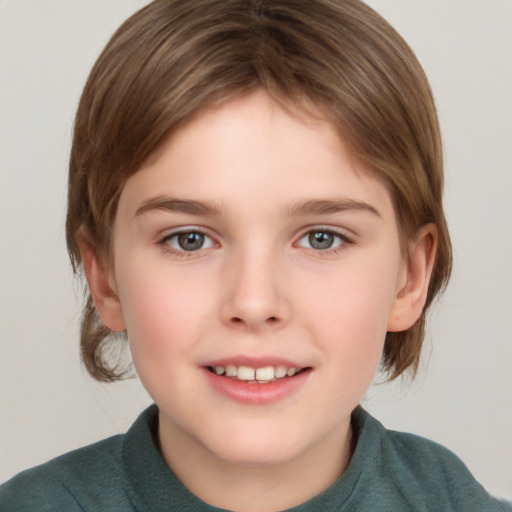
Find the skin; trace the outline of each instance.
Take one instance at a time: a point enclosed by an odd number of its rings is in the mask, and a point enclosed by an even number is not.
[[[410,257],[405,261],[401,254],[396,220],[388,190],[350,154],[329,122],[287,113],[261,91],[200,113],[171,136],[128,182],[122,192],[113,230],[113,265],[107,269],[95,255],[94,247],[83,238],[81,249],[88,281],[100,316],[110,329],[127,332],[134,363],[141,380],[161,411],[159,436],[163,457],[181,481],[200,498],[218,507],[249,512],[281,510],[303,502],[328,487],[342,474],[350,460],[350,415],[370,385],[379,365],[386,331],[406,330],[417,320],[423,306],[435,250],[435,227],[426,225],[410,245]],[[283,358],[309,370],[299,388],[270,404],[244,404],[226,397],[210,386],[204,367],[208,362],[232,357]],[[183,251],[176,230],[205,233],[204,244],[196,250]],[[311,232],[333,243],[326,249],[311,244]],[[197,209],[189,201],[198,201],[210,208]]]

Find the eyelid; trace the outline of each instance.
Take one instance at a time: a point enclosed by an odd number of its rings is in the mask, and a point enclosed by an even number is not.
[[[216,237],[207,229],[199,226],[191,225],[187,225],[169,229],[162,235],[158,237],[157,244],[165,248],[165,250],[179,255],[187,256],[191,256],[202,251],[202,250],[209,249],[213,247],[217,247],[220,245]],[[168,242],[175,237],[188,233],[198,233],[211,240],[213,244],[209,247],[201,248],[195,251],[188,251],[172,247]]]
[[[314,251],[320,253],[325,253],[334,252],[344,246],[354,244],[354,235],[351,235],[347,229],[325,225],[313,225],[303,229],[297,238],[295,244],[301,247],[305,246],[298,245],[305,237],[314,232],[324,232],[329,233],[340,238],[342,243],[332,248],[323,249],[323,250],[320,249],[308,248]]]
[[[313,224],[304,227],[300,229],[298,237],[301,238],[305,235],[312,232],[319,231],[323,231],[331,233],[349,239],[356,238],[352,231],[347,228],[343,228],[338,226],[334,226],[327,224]]]
[[[158,237],[158,241],[162,242],[171,238],[178,235],[186,233],[199,233],[203,235],[207,236],[213,239],[215,238],[208,229],[199,226],[193,225],[186,225],[167,229],[164,233]]]

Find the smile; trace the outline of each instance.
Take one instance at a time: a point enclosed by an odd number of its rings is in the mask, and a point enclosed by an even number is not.
[[[289,378],[305,370],[281,365],[277,366],[267,366],[259,368],[253,368],[245,366],[226,365],[228,366],[209,366],[208,370],[216,375],[225,377],[240,381],[244,381],[248,383],[258,383],[260,384],[274,382],[281,379]]]
[[[203,374],[212,390],[230,400],[246,405],[256,406],[269,405],[288,398],[303,389],[310,380],[314,372],[312,367],[303,367],[282,362],[272,365],[268,362],[260,364],[248,361],[238,365],[233,361],[226,361],[222,363],[220,361],[202,367]]]

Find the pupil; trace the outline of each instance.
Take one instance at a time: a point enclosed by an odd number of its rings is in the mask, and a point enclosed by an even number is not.
[[[333,245],[334,239],[333,234],[326,232],[314,232],[309,235],[309,241],[311,246],[315,249],[329,249]]]
[[[201,248],[204,242],[204,235],[197,233],[185,233],[180,235],[178,240],[180,248],[186,251],[193,251]]]

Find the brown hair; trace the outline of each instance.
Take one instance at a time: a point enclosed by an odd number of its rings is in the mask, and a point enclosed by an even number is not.
[[[76,236],[85,231],[103,262],[109,264],[111,232],[118,201],[125,182],[174,129],[200,110],[261,87],[283,105],[304,107],[312,104],[334,123],[355,155],[386,183],[393,199],[403,248],[421,226],[431,222],[437,227],[439,238],[435,265],[423,314],[416,324],[405,332],[387,333],[382,363],[393,379],[408,369],[417,370],[424,333],[425,314],[432,301],[448,282],[451,266],[451,247],[442,205],[443,174],[441,141],[435,106],[427,79],[411,48],[381,16],[357,0],[155,0],[126,21],[116,32],[94,65],[83,92],[76,116],[70,163],[66,230],[68,249],[75,273],[80,271],[82,264]],[[89,293],[81,325],[82,360],[93,377],[104,381],[117,380],[125,374],[116,362],[110,363],[108,355],[115,346],[112,332],[100,321]]]

